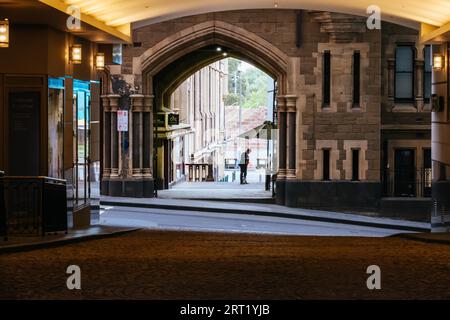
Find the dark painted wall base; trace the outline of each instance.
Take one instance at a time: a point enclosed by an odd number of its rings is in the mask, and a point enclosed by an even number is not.
[[[289,207],[322,208],[348,209],[355,210],[378,210],[380,204],[382,185],[378,182],[362,182],[340,181],[311,181],[287,180],[285,187],[285,204]]]
[[[286,199],[286,181],[284,180],[278,181],[277,179],[276,184],[276,204],[279,205],[285,205]]]
[[[385,198],[381,200],[380,207],[379,211],[383,217],[405,219],[413,221],[430,223],[431,219],[431,214],[432,202],[430,198]]]
[[[431,217],[432,223],[432,227],[433,231],[446,232],[450,231],[450,181],[438,181],[432,183],[432,198],[433,204]]]
[[[276,200],[277,204],[285,205],[289,207],[303,208],[347,212],[366,212],[378,215],[376,216],[403,219],[430,223],[431,199],[403,198],[382,198],[382,184],[378,182],[326,181],[313,181],[287,180],[282,182],[277,182],[277,191]]]
[[[106,196],[121,197],[147,198],[150,198],[154,196],[154,183],[153,179],[139,180],[133,180],[103,180],[101,183],[101,194]]]

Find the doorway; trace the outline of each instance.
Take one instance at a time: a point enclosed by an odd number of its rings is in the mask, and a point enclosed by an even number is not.
[[[8,145],[9,149],[8,161],[9,165],[8,175],[15,176],[40,176],[40,152],[41,130],[41,93],[37,91],[10,91],[8,98],[9,105],[8,114],[9,131],[8,133],[9,141]]]
[[[395,152],[395,196],[400,197],[416,197],[416,181],[415,158],[415,149],[396,149]]]

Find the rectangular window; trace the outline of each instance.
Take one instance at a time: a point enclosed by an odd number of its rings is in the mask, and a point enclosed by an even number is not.
[[[360,53],[359,51],[355,51],[353,55],[353,107],[359,107],[360,105]]]
[[[323,55],[323,107],[328,107],[330,106],[331,86],[331,58],[330,51],[325,51]]]
[[[352,180],[355,181],[359,181],[359,156],[360,150],[358,149],[352,149]]]
[[[327,181],[330,180],[330,150],[328,149],[323,149],[323,180]]]
[[[398,46],[396,50],[395,73],[395,100],[398,102],[410,102],[414,101],[414,52],[412,46]]]
[[[423,80],[424,89],[423,87],[424,101],[425,103],[429,103],[430,101],[432,85],[432,60],[431,47],[430,45],[426,45],[424,49],[424,82]]]

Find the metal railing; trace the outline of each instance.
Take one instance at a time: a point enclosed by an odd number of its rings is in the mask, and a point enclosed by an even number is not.
[[[66,180],[55,179],[46,177],[11,177],[7,176],[0,179],[0,204],[3,208],[3,213],[0,220],[3,220],[3,236],[43,236],[47,233],[54,232],[63,231],[67,232],[67,205]]]
[[[187,175],[186,180],[189,182],[210,182],[214,181],[213,172],[213,165],[211,164],[186,164],[187,168]]]
[[[426,169],[412,170],[405,169],[399,170],[385,170],[382,176],[383,188],[383,196],[388,197],[431,197],[432,187],[432,172],[431,168],[424,168]]]

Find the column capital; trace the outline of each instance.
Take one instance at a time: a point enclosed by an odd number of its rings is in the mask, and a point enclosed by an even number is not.
[[[415,64],[417,68],[424,68],[425,62],[424,60],[418,59],[419,60],[415,60]]]
[[[141,112],[143,111],[144,101],[144,95],[140,94],[132,94],[131,96],[130,94],[131,104],[131,111],[134,112]]]
[[[284,95],[279,95],[276,97],[277,101],[277,111],[280,112],[286,112],[286,100]]]
[[[144,94],[143,112],[152,112],[153,110],[154,95],[145,95]]]
[[[286,102],[286,108],[287,112],[296,112],[296,106],[297,98],[299,98],[295,95],[287,95],[285,96]]]
[[[110,103],[109,96],[107,95],[101,95],[102,103],[104,112],[109,112],[110,110]]]
[[[117,112],[118,108],[119,100],[121,96],[117,94],[111,94],[113,95],[108,95],[109,102],[110,104],[110,108],[111,112]]]
[[[391,59],[387,59],[388,64],[388,68],[394,68],[395,66],[395,59],[393,58],[389,58]]]

